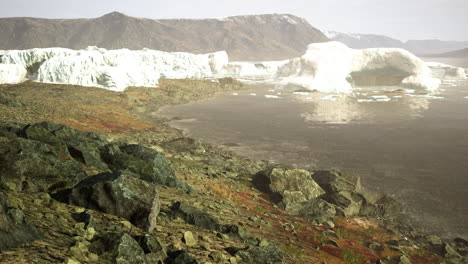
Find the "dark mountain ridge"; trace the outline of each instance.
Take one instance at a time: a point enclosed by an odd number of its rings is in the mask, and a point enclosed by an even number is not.
[[[196,53],[205,53],[226,50],[232,60],[274,60],[285,59],[302,55],[309,43],[329,41],[327,37],[320,31],[309,24],[305,19],[287,14],[275,14],[236,16],[218,19],[162,19],[158,20],[133,17],[117,12],[113,12],[100,17],[89,19],[51,19],[22,17],[10,18],[0,18],[0,49],[22,49],[56,47],[79,49],[89,46],[96,46],[111,49],[125,48],[132,49],[148,48],[165,51],[180,51]]]

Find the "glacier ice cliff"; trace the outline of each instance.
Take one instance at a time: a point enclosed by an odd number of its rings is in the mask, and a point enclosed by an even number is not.
[[[156,87],[160,78],[195,78],[199,79],[208,78],[233,77],[246,81],[267,82],[283,85],[293,85],[312,90],[335,93],[351,93],[355,87],[368,86],[401,86],[413,89],[423,89],[435,92],[441,83],[440,78],[465,78],[465,70],[443,64],[431,63],[427,64],[406,50],[394,48],[381,48],[357,50],[349,48],[340,42],[332,41],[330,42],[310,44],[304,55],[290,60],[258,62],[229,62],[228,54],[224,51],[207,54],[195,54],[180,52],[164,52],[150,49],[136,50],[121,49],[117,50],[109,50],[93,47],[81,50],[74,50],[63,48],[52,48],[21,50],[0,50],[0,83],[15,83],[30,80],[47,83],[59,83],[99,87],[121,92],[129,86],[141,86]]]
[[[53,48],[22,50],[9,50],[0,52],[0,83],[12,83],[27,79],[40,82],[51,83],[60,83],[99,87],[122,92],[127,86],[157,86],[159,78],[201,78],[210,77],[217,73],[228,61],[227,53],[223,51],[214,53],[197,55],[189,53],[177,52],[165,52],[147,49],[141,50],[130,50],[126,49],[110,50],[94,47],[90,47],[84,50],[74,50],[62,48]]]

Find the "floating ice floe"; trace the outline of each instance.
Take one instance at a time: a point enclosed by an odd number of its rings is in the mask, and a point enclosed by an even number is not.
[[[256,96],[258,94],[254,93],[250,93],[251,96]]]
[[[393,98],[402,98],[402,96],[393,96]]]
[[[280,98],[279,96],[275,95],[264,95],[265,98],[277,99]]]
[[[422,98],[437,99],[443,99],[446,97],[442,97],[429,94],[419,95],[415,94],[417,95],[413,94],[409,94],[408,96],[418,98]]]
[[[381,99],[376,99],[377,102],[386,102],[391,101],[391,98],[379,98]]]
[[[374,96],[370,96],[373,97],[375,99],[388,99],[388,96],[382,95],[376,95]]]
[[[326,95],[328,96],[324,96],[319,99],[322,100],[336,101],[337,98],[341,98],[341,96],[337,95]]]
[[[308,95],[311,93],[307,92],[293,92],[293,94],[298,95]]]
[[[240,95],[237,93],[232,93],[232,95],[236,96]]]
[[[359,103],[364,102],[372,102],[375,100],[371,99],[357,99],[357,102],[361,102]]]

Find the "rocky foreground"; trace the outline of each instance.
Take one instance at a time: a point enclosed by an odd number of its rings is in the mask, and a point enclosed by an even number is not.
[[[223,148],[203,143],[167,126],[154,112],[161,106],[206,98],[217,92],[238,90],[246,88],[230,78],[216,81],[162,80],[159,88],[131,88],[122,93],[75,86],[42,84],[29,82],[19,85],[0,85],[0,263],[295,263],[467,263],[468,242],[459,238],[452,241],[445,241],[435,236],[422,235],[411,226],[400,203],[392,198],[362,190],[359,176],[336,170],[328,171],[318,170],[310,171],[251,160],[236,155]]]

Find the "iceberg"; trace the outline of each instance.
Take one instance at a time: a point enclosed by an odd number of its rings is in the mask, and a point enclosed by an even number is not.
[[[90,47],[80,50],[74,50],[63,48],[52,48],[21,50],[0,50],[0,83],[15,83],[27,80],[49,83],[59,83],[99,87],[120,92],[131,86],[157,87],[159,78],[172,78],[176,79],[189,78],[205,79],[227,77],[234,77],[246,82],[266,82],[275,83],[279,87],[286,85],[292,85],[310,90],[328,93],[350,93],[362,86],[402,86],[408,89],[436,91],[440,84],[439,75],[465,78],[465,70],[448,65],[433,63],[426,63],[406,50],[391,48],[364,49],[360,50],[352,49],[339,42],[332,41],[323,43],[314,43],[309,45],[304,55],[300,57],[282,61],[248,62],[229,62],[228,54],[224,51],[205,54],[195,54],[180,52],[164,52],[150,49],[136,50],[121,49],[111,50],[95,47]],[[329,100],[334,98],[322,99]]]
[[[0,52],[0,65],[3,70],[0,73],[0,83],[11,83],[26,79],[48,83],[59,83],[99,87],[117,91],[121,91],[130,86],[145,86],[152,87],[157,86],[159,78],[209,78],[217,74],[228,63],[228,57],[225,51],[199,55],[181,52],[164,52],[150,49],[136,50],[121,49],[117,50],[110,50],[94,47],[89,47],[83,50],[74,50],[62,48],[55,48],[20,50],[10,50]],[[6,75],[13,74],[16,68],[18,76],[14,78]],[[26,70],[27,74],[19,72],[21,68]]]
[[[280,82],[285,85],[291,84],[307,89],[330,93],[351,93],[355,86],[392,86],[396,85],[414,89],[424,89],[430,91],[436,91],[440,84],[440,80],[432,77],[430,68],[420,59],[406,50],[395,48],[378,48],[358,50],[349,48],[343,43],[333,41],[322,43],[314,43],[309,45],[305,54],[299,58],[294,58],[279,68],[277,75]]]
[[[426,65],[432,70],[433,74],[434,75],[438,77],[444,78],[467,79],[466,75],[468,74],[465,70],[465,69],[453,66],[446,64],[435,62],[427,62]]]

